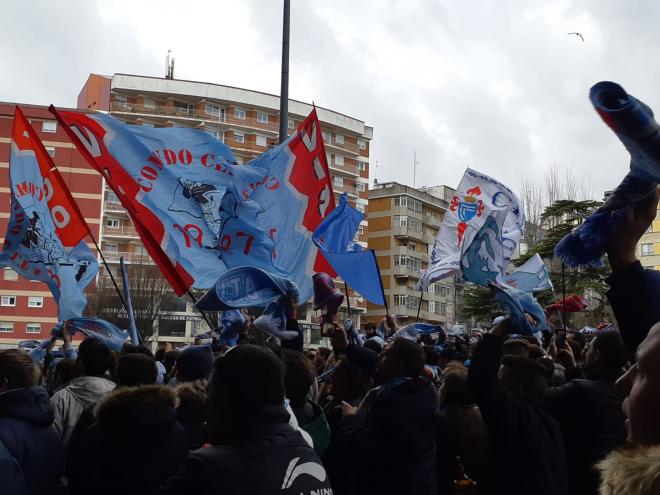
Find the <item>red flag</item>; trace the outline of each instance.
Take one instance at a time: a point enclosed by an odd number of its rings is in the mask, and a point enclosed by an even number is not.
[[[335,207],[335,197],[331,180],[321,127],[315,107],[305,120],[297,127],[304,137],[291,143],[290,147],[296,158],[289,180],[298,191],[308,196],[309,200],[302,223],[310,232],[314,232],[321,222]],[[326,273],[332,277],[337,277],[336,273],[320,251],[318,250],[313,271]],[[304,146],[300,146],[301,141]],[[316,170],[319,166],[321,170]]]
[[[14,193],[18,195],[25,194],[44,194],[55,225],[57,235],[64,247],[73,248],[91,232],[61,175],[37,134],[18,106],[16,106],[12,132],[12,139],[17,150],[34,153],[44,182],[44,191],[35,191],[35,185],[26,183],[17,184]]]
[[[118,162],[105,146],[104,141],[107,131],[88,114],[56,110],[52,105],[49,109],[63,126],[80,152],[97,171],[101,173],[128,213],[146,249],[178,296],[183,295],[194,282],[191,275],[175,260],[171,259],[163,249],[167,235],[163,224],[153,212],[135,198],[140,194],[140,185]]]

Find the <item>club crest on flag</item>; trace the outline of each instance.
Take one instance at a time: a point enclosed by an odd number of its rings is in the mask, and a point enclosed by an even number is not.
[[[479,198],[481,191],[479,187],[475,187],[466,191],[466,195],[460,200],[458,195],[454,195],[450,207],[450,211],[456,211],[459,221],[457,235],[458,235],[457,244],[460,244],[467,227],[467,223],[475,217],[481,217],[484,209],[483,200]]]

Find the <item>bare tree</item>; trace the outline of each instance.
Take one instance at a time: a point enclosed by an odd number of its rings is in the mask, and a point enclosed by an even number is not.
[[[143,339],[148,340],[154,333],[154,324],[162,311],[169,310],[172,303],[176,303],[176,297],[167,281],[163,278],[158,269],[146,255],[143,263],[133,263],[125,265],[129,281],[129,287],[137,328]],[[127,328],[127,314],[106,270],[102,267],[95,286],[90,285],[86,293],[88,302],[85,312],[87,316],[99,317],[115,324],[122,328]],[[121,273],[118,264],[112,267],[114,277],[122,291]]]
[[[541,221],[541,217],[545,204],[543,194],[543,188],[540,184],[529,177],[524,177],[521,182],[520,197],[525,212],[525,216],[528,223],[534,226],[525,230],[525,238],[529,246],[535,245],[538,241],[538,230],[536,227],[540,225]]]

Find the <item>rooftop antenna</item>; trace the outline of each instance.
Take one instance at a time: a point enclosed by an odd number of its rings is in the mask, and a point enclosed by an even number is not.
[[[414,151],[413,162],[413,187],[415,190],[416,186],[416,168],[419,163],[416,159],[416,150]]]
[[[377,176],[379,167],[379,163],[383,163],[381,162],[383,161],[377,160],[375,162],[374,182],[376,185],[378,182]]]
[[[174,65],[175,61],[174,57],[171,57],[171,50],[168,50],[166,58],[166,74],[165,78],[168,79],[173,79],[174,71]]]

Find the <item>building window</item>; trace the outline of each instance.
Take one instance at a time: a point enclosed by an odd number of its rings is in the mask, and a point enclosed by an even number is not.
[[[206,129],[205,132],[212,137],[217,140],[221,142],[224,142],[224,135],[221,131],[212,129]]]
[[[407,249],[411,251],[416,251],[416,244],[414,243],[408,243],[407,245]]]
[[[366,185],[364,183],[358,182],[356,187],[358,192],[364,192],[366,188]]]
[[[345,144],[344,136],[339,134],[335,134],[335,142],[338,144]]]
[[[42,296],[29,296],[28,301],[28,307],[33,308],[42,308],[44,299]]]
[[[267,145],[267,140],[266,136],[258,135],[256,135],[256,145],[259,146],[266,147]]]
[[[47,152],[50,157],[54,157],[56,152],[56,151],[55,147],[49,146],[45,146],[45,148]]]
[[[9,268],[5,268],[4,271],[3,278],[4,280],[13,281],[18,280],[18,273],[15,271]]]
[[[42,132],[47,133],[56,133],[57,131],[57,122],[55,121],[43,121],[42,124]]]
[[[108,203],[119,204],[120,204],[120,202],[116,194],[112,191],[108,191],[107,194],[107,199]]]
[[[107,218],[106,221],[106,227],[111,228],[119,228],[120,226],[120,221],[119,219],[111,218]]]
[[[155,109],[155,100],[148,98],[144,98],[143,102],[143,106],[146,108],[151,109]]]
[[[245,141],[245,137],[243,133],[238,132],[234,131],[233,134],[233,138],[235,142],[240,143],[244,143]]]
[[[419,299],[418,297],[414,297],[408,296],[406,306],[409,309],[417,309],[419,304]]]
[[[209,115],[211,115],[215,117],[219,120],[224,121],[225,112],[224,108],[221,107],[217,105],[207,103],[206,105],[205,103],[205,113]]]
[[[397,306],[406,306],[407,300],[407,296],[398,294],[394,295],[394,305]]]
[[[653,255],[653,246],[652,242],[647,244],[642,244],[641,247],[641,251],[643,256],[646,256]]]
[[[234,111],[234,116],[236,119],[245,120],[246,118],[246,114],[245,110],[239,108],[235,108]]]
[[[142,256],[147,256],[148,254],[148,253],[145,247],[141,245],[137,245],[136,247],[135,245],[135,254]]]
[[[128,102],[127,97],[123,95],[119,95],[115,94],[114,97],[114,101],[123,104],[127,104]]]
[[[403,207],[407,206],[407,197],[405,196],[395,196],[394,199],[394,206],[398,206]]]
[[[328,131],[322,131],[322,135],[324,143],[331,143],[331,133]]]
[[[16,305],[16,296],[2,296],[0,300],[0,306],[13,307]]]
[[[445,303],[440,303],[440,314],[442,315],[446,315],[447,313],[447,304]]]
[[[0,333],[12,333],[13,331],[13,322],[9,322],[3,321],[4,322],[0,322]]]
[[[406,216],[400,216],[396,215],[395,217],[394,215],[394,225],[400,227],[407,227],[407,223],[408,217]]]
[[[260,124],[261,123],[267,124],[269,121],[269,116],[267,113],[258,111],[257,114],[257,120]]]
[[[356,208],[359,212],[364,213],[365,213],[365,205],[361,204],[356,204]]]
[[[143,127],[154,128],[155,126],[155,124],[150,122],[147,122],[143,121],[140,125]]]
[[[344,157],[341,155],[334,155],[334,162],[336,166],[344,166]]]
[[[366,141],[362,139],[358,139],[357,142],[357,146],[359,150],[366,150],[367,148],[367,143]]]
[[[414,231],[421,232],[422,232],[422,223],[420,220],[410,217],[408,217],[407,225],[409,229]]]
[[[114,243],[105,243],[104,247],[104,251],[105,251],[109,253],[117,253],[118,251],[118,244]]]
[[[26,333],[29,334],[40,334],[41,332],[41,325],[38,323],[28,323],[26,326]]]
[[[366,170],[366,163],[361,161],[357,161],[357,170],[360,172],[362,172]]]
[[[295,125],[294,124],[294,120],[292,119],[288,119],[287,122],[287,128],[290,129],[294,129]]]
[[[341,187],[343,187],[344,183],[343,182],[343,178],[341,177],[336,176],[333,178],[333,182],[334,186]]]
[[[365,231],[364,228],[364,226],[360,225],[358,228],[358,235],[363,235]]]

